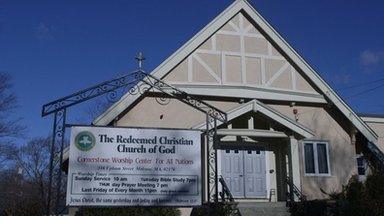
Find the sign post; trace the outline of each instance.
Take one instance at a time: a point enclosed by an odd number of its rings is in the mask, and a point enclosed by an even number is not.
[[[69,166],[67,190],[67,205],[72,206],[197,206],[202,204],[201,165],[201,132],[190,130],[128,128],[90,127],[72,127],[69,160]]]

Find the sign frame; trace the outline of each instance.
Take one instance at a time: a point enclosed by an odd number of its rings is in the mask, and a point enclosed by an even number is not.
[[[175,208],[192,207],[200,207],[205,205],[204,200],[204,191],[205,177],[204,173],[206,169],[204,166],[205,164],[205,157],[204,159],[205,148],[204,139],[206,130],[189,128],[180,128],[148,127],[144,127],[140,126],[136,127],[132,126],[110,126],[96,125],[74,124],[66,124],[65,127],[69,127],[71,130],[71,140],[72,138],[72,128],[75,127],[101,128],[116,129],[114,128],[121,129],[130,129],[157,130],[162,131],[160,130],[175,131],[191,131],[200,132],[200,161],[199,159],[200,165],[200,177],[198,180],[197,184],[199,195],[199,204],[197,205],[137,205],[126,205],[122,204],[116,205],[69,205],[67,200],[67,206],[72,207],[90,207],[88,208],[97,207],[104,207],[108,208],[121,207],[129,208],[144,207],[148,208],[165,207]],[[68,179],[70,178],[69,173],[70,165],[68,160],[68,177],[67,188],[72,182]],[[167,175],[171,176],[171,174],[161,174],[162,177]],[[71,195],[67,194],[66,196],[67,198]],[[67,155],[70,155],[70,149]],[[73,143],[73,148],[75,145]]]

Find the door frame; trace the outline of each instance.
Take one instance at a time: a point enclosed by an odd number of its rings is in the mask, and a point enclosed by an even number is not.
[[[222,161],[221,163],[222,155],[222,151],[229,150],[239,150],[243,151],[252,150],[256,150],[265,151],[265,157],[266,181],[266,195],[265,197],[247,198],[234,198],[237,199],[266,199],[266,201],[269,197],[270,187],[271,189],[270,181],[270,177],[269,173],[270,167],[269,159],[269,155],[271,151],[265,148],[256,146],[254,147],[249,147],[241,146],[238,148],[229,148],[227,147],[219,148],[217,154],[217,173],[220,177],[222,174]],[[222,190],[222,188],[220,184],[219,186],[219,190]]]

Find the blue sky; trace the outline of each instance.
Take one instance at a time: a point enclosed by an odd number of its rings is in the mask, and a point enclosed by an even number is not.
[[[167,0],[147,1],[133,0],[127,1],[85,0],[81,1],[67,0],[0,0],[0,70],[13,76],[13,91],[17,94],[20,106],[14,116],[23,117],[23,121],[28,127],[27,137],[50,135],[52,122],[50,117],[41,118],[41,105],[57,98],[105,80],[113,78],[133,70],[137,66],[133,58],[141,50],[146,56],[145,68],[148,72],[159,64],[227,7],[232,1],[209,1],[205,0],[193,1]],[[277,1],[251,0],[252,4],[275,28],[321,75],[333,88],[338,89],[384,78],[384,2],[368,0],[363,2],[355,0],[349,1],[340,0],[336,1],[313,0],[309,1]],[[355,111],[369,113],[384,113],[384,86],[354,97],[349,96],[383,85],[383,81],[346,90],[337,90]],[[84,112],[71,109],[69,113],[73,120],[81,118]]]

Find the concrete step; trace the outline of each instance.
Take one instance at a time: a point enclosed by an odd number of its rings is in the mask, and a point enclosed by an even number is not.
[[[286,203],[284,202],[239,202],[238,206],[237,206],[242,216],[253,216],[257,215],[258,216],[289,216],[290,214],[288,211],[288,207],[286,207]]]

